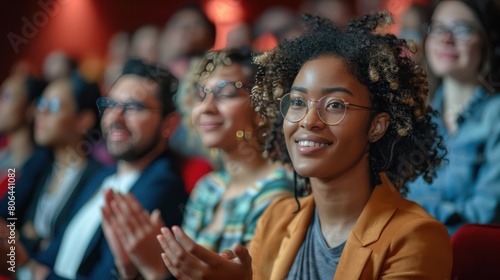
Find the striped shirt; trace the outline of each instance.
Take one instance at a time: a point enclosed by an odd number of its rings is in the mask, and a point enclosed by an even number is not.
[[[258,220],[272,200],[281,195],[293,193],[293,181],[290,174],[283,168],[279,168],[270,173],[268,177],[258,181],[248,187],[246,191],[240,195],[222,202],[222,198],[230,183],[230,179],[229,174],[225,171],[218,171],[210,173],[199,181],[191,194],[185,209],[184,220],[182,228],[196,243],[208,249],[216,252],[220,252],[226,249],[231,249],[235,243],[244,244],[248,242],[253,238],[256,225]],[[223,219],[220,231],[205,231],[206,227],[210,225],[214,218],[215,211],[220,203],[223,208]]]

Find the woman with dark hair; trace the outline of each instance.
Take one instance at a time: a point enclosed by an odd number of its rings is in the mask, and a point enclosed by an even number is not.
[[[61,78],[50,83],[39,100],[36,108],[34,137],[37,144],[51,149],[53,161],[45,165],[45,169],[37,183],[31,204],[26,214],[20,231],[23,244],[30,254],[43,249],[49,242],[58,228],[66,223],[69,210],[85,185],[95,172],[102,166],[90,156],[93,148],[93,140],[85,136],[89,134],[99,134],[97,128],[98,112],[95,103],[100,94],[97,84],[89,83],[75,73],[69,78]]]
[[[500,12],[494,1],[484,0],[471,1],[467,0],[446,0],[438,3],[434,10],[425,45],[426,59],[431,72],[441,80],[430,104],[441,113],[434,118],[448,151],[447,157],[450,161],[437,171],[437,177],[432,184],[420,179],[411,184],[408,198],[417,202],[437,219],[446,225],[450,234],[454,233],[459,227],[467,223],[500,223],[500,145],[500,98],[495,88],[500,81],[492,79],[500,77],[500,57],[498,52],[500,48]],[[417,164],[426,158],[414,157],[412,163]]]
[[[276,48],[255,58],[259,68],[252,96],[259,112],[269,115],[281,113],[284,117],[283,134],[297,176],[305,179],[305,186],[297,186],[296,198],[280,198],[268,207],[259,222],[248,252],[244,247],[238,245],[221,256],[206,251],[191,240],[177,227],[163,229],[159,239],[164,251],[162,255],[165,264],[174,276],[181,279],[279,279],[448,279],[451,272],[451,245],[445,227],[418,205],[403,198],[406,183],[421,175],[431,182],[436,167],[441,163],[444,152],[435,125],[431,122],[433,110],[426,104],[427,88],[425,73],[411,58],[415,46],[392,35],[377,34],[392,20],[388,13],[379,13],[352,21],[344,29],[327,20],[307,17],[312,29],[293,40],[284,42]],[[411,160],[415,152],[425,159],[421,163],[412,165]],[[277,101],[266,106],[259,106],[268,100]]]

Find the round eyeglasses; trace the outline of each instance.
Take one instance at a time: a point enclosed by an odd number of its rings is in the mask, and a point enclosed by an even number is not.
[[[196,84],[198,101],[203,102],[206,98],[209,93],[212,93],[215,100],[219,101],[222,100],[229,100],[243,96],[237,90],[242,89],[248,92],[251,92],[251,86],[245,84],[239,81],[231,82],[233,81],[220,81],[214,88],[210,88],[199,84]]]
[[[317,103],[317,112],[320,119],[324,123],[328,125],[337,125],[344,119],[348,106],[352,106],[371,110],[372,108],[351,103],[339,97],[328,95],[323,97],[318,100],[309,100],[299,94],[293,94],[288,93],[281,98],[280,103],[280,110],[283,117],[288,121],[296,123],[302,120],[308,112],[310,108],[310,103]]]

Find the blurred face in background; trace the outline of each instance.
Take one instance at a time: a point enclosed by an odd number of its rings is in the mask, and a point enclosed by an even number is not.
[[[29,103],[23,78],[19,77],[11,77],[6,79],[0,88],[0,133],[10,133],[14,132],[18,129],[30,124],[32,120],[33,110]]]
[[[37,144],[43,146],[58,147],[66,145],[82,136],[82,132],[77,129],[78,116],[77,111],[77,106],[73,96],[71,84],[68,80],[58,80],[53,82],[46,88],[38,102],[35,118],[35,140]]]
[[[159,52],[159,40],[160,32],[158,28],[154,26],[143,26],[137,30],[134,34],[132,38],[130,53],[131,57],[139,58],[153,64],[158,62]]]
[[[467,5],[458,1],[443,1],[435,9],[429,29],[429,34],[425,45],[427,60],[434,74],[444,78],[448,77],[465,82],[475,81],[480,71],[482,57],[484,56],[481,54],[483,41],[481,36],[482,30],[481,24],[472,11]]]
[[[206,79],[199,82],[197,93],[198,97],[197,103],[192,111],[193,124],[199,133],[202,141],[207,148],[219,148],[228,153],[237,147],[238,142],[237,131],[251,131],[256,137],[258,125],[257,114],[251,104],[250,93],[247,89],[250,82],[244,68],[240,65],[235,63],[218,69]]]
[[[175,13],[168,23],[162,37],[161,46],[161,50],[166,53],[161,56],[170,58],[193,53],[201,53],[211,48],[214,40],[213,35],[209,30],[207,23],[199,12],[193,9],[185,9]]]
[[[52,81],[70,76],[72,70],[69,57],[62,52],[58,51],[54,51],[47,55],[44,61],[43,69],[42,74],[45,80]]]

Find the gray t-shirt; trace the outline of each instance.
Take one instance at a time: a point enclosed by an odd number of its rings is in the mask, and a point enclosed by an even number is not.
[[[291,280],[299,279],[303,280],[324,279],[333,279],[338,265],[339,260],[345,245],[345,242],[334,248],[329,248],[322,235],[317,210],[315,209],[312,221],[307,231],[306,236],[297,255],[286,279]]]

